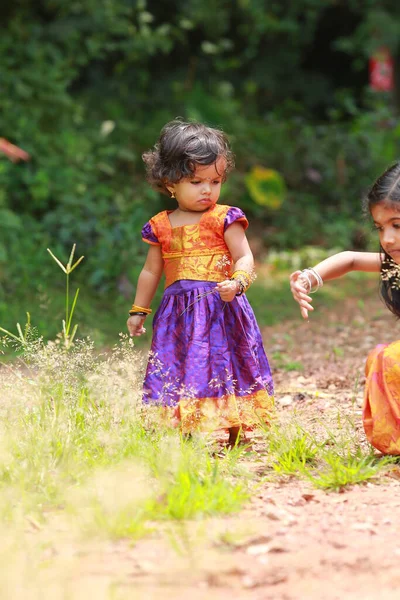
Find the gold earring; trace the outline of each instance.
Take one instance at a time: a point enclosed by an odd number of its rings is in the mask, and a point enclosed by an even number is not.
[[[173,199],[175,198],[175,193],[173,190],[169,193],[172,195],[170,196],[172,200]]]

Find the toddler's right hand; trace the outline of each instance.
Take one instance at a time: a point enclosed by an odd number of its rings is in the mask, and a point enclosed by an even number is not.
[[[129,332],[130,336],[134,337],[135,335],[136,337],[140,336],[146,332],[146,330],[143,326],[146,317],[138,315],[134,315],[129,317],[127,321],[127,325]]]
[[[308,311],[313,311],[314,309],[310,303],[312,302],[312,298],[308,294],[308,288],[309,286],[307,280],[303,277],[301,271],[296,271],[290,275],[290,285],[292,294],[294,299],[298,302],[300,306],[301,314],[304,319],[308,319]]]

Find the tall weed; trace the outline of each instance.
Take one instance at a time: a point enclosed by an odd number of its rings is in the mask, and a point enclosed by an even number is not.
[[[240,508],[247,496],[246,485],[235,477],[237,462],[232,453],[221,459],[214,458],[205,443],[199,439],[184,441],[179,434],[160,425],[141,402],[141,384],[145,363],[143,355],[137,351],[128,336],[121,336],[120,343],[108,354],[98,354],[89,340],[77,340],[70,346],[38,339],[26,345],[23,360],[19,365],[0,369],[3,392],[1,407],[3,433],[0,454],[0,510],[7,519],[14,520],[16,506],[21,513],[45,521],[47,513],[66,506],[70,515],[86,514],[83,530],[113,537],[142,535],[146,530],[146,522],[161,519],[181,519],[231,512]],[[122,490],[123,502],[107,502],[113,489],[118,498],[118,490]],[[137,494],[145,479],[147,494]]]

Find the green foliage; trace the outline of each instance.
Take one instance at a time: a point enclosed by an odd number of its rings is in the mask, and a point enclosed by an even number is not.
[[[239,452],[231,452],[220,458],[211,456],[212,450],[201,438],[188,441],[181,439],[178,432],[169,430],[141,403],[141,386],[144,364],[143,358],[126,338],[107,355],[100,355],[89,340],[77,340],[68,349],[63,345],[38,339],[27,343],[24,348],[23,363],[15,364],[2,374],[2,439],[0,463],[1,515],[15,523],[21,514],[45,521],[48,510],[71,517],[86,533],[114,538],[128,537],[134,540],[148,532],[155,520],[196,518],[237,511],[248,496],[246,480],[237,477]]]
[[[78,0],[68,3],[57,0],[27,1],[1,7],[0,57],[2,68],[2,92],[0,96],[0,134],[27,150],[33,159],[24,165],[0,160],[0,309],[29,286],[33,298],[38,281],[49,275],[42,248],[50,246],[59,257],[76,242],[87,258],[81,274],[98,292],[113,291],[125,278],[133,279],[145,253],[139,231],[151,215],[168,205],[146,183],[140,154],[153,144],[163,123],[177,115],[199,119],[224,128],[230,134],[237,157],[237,170],[225,186],[223,201],[242,206],[259,225],[265,246],[283,248],[314,244],[329,246],[365,245],[359,214],[359,198],[376,175],[399,154],[400,128],[386,97],[379,100],[366,92],[366,59],[379,42],[397,52],[396,18],[400,10],[394,0],[343,3],[310,1],[270,3],[241,0],[236,3],[196,0],[162,3],[121,0]],[[254,184],[254,168],[275,175],[272,182]],[[322,39],[330,22],[336,23],[326,39]]]
[[[303,473],[311,466],[315,464],[319,448],[313,439],[305,432],[300,430],[300,428],[296,428],[287,438],[279,439],[279,435],[277,431],[272,431],[270,437],[270,448],[276,458],[272,465],[274,471],[280,474],[290,475],[298,473]]]
[[[250,195],[252,199],[256,204],[267,207],[271,209],[276,210],[281,207],[285,194],[285,183],[282,177],[278,172],[271,169],[265,169],[256,165],[248,174],[245,178],[245,182]]]
[[[310,481],[315,487],[329,491],[340,492],[343,488],[353,485],[363,483],[387,472],[389,466],[396,462],[396,457],[377,457],[370,450],[361,448],[355,432],[355,426],[351,419],[341,417],[339,411],[335,429],[331,430],[321,422],[320,426],[323,431],[318,433],[318,437],[298,424],[295,414],[288,423],[273,426],[265,431],[269,452],[268,458],[271,469],[279,475],[300,477]]]
[[[67,350],[72,344],[77,331],[78,326],[76,323],[72,330],[71,329],[72,321],[79,293],[79,287],[76,291],[70,307],[70,282],[69,277],[71,272],[80,264],[84,257],[82,256],[72,265],[76,246],[74,244],[69,259],[65,267],[52,252],[50,249],[47,249],[49,253],[58,265],[66,275],[66,285],[65,308],[65,318],[62,323],[63,324],[62,331],[64,344]]]
[[[317,488],[333,491],[337,492],[348,486],[365,482],[372,479],[382,472],[386,467],[394,462],[393,457],[386,457],[378,458],[372,454],[366,455],[360,452],[355,455],[342,456],[335,451],[329,451],[324,453],[323,458],[323,465],[317,474],[308,473],[307,476]]]
[[[185,450],[174,467],[168,469],[167,476],[164,486],[164,495],[151,504],[151,512],[161,518],[167,518],[179,520],[220,513],[227,514],[234,512],[241,506],[248,497],[248,492],[244,484],[225,478],[232,468],[230,457],[226,455],[221,462],[209,456],[197,442],[194,446],[189,443],[185,446]],[[234,463],[240,455],[238,454]]]
[[[294,361],[290,360],[286,354],[279,352],[275,352],[272,354],[272,358],[275,368],[281,369],[288,372],[293,371],[304,371],[304,365],[299,361]]]

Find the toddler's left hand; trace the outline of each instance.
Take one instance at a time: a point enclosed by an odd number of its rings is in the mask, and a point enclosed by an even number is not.
[[[239,291],[239,284],[234,280],[226,280],[217,284],[217,289],[219,293],[222,300],[226,302],[231,302]]]

